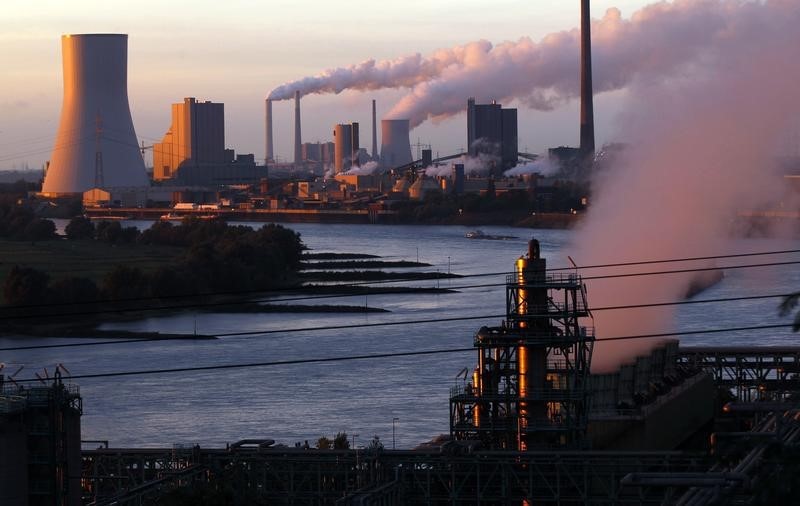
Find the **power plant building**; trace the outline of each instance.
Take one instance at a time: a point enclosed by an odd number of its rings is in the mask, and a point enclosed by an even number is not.
[[[153,180],[176,184],[209,185],[248,183],[256,182],[266,175],[266,166],[256,166],[253,155],[235,155],[234,151],[225,148],[225,139],[224,104],[207,101],[201,102],[192,97],[188,97],[181,103],[172,104],[172,123],[161,142],[153,145]]]
[[[77,194],[94,187],[148,186],[149,182],[133,125],[127,96],[127,34],[81,34],[61,36],[64,93],[60,123],[42,191],[45,196],[56,197],[60,195]]]
[[[154,180],[172,179],[179,168],[187,166],[199,166],[225,163],[224,112],[224,103],[198,102],[194,97],[184,98],[183,103],[172,104],[172,124],[160,143],[156,143],[153,148],[154,170],[153,174]]]
[[[517,165],[518,141],[517,109],[503,109],[501,105],[494,102],[490,104],[476,104],[474,98],[469,98],[467,108],[467,133],[468,151],[471,156],[476,157],[482,154],[488,155],[496,160],[496,166],[493,172],[497,175]]]

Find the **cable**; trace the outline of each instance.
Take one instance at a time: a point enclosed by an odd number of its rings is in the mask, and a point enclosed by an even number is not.
[[[138,307],[85,311],[65,312],[61,313],[16,315],[0,317],[0,321],[17,320],[35,318],[96,315],[100,314],[151,311],[159,311],[230,305],[237,303],[230,301],[225,302],[211,302],[165,306]],[[676,274],[732,269],[753,268],[800,264],[800,260],[795,261],[777,262],[718,267],[720,266],[689,269],[614,274],[583,277],[582,281],[601,279],[623,278],[643,276]],[[283,302],[289,300],[309,300],[313,298],[330,298],[359,296],[363,294],[338,294],[334,295],[299,297],[291,299],[256,299],[247,302],[253,303],[264,302]],[[507,283],[493,283],[489,284],[447,286],[444,290],[457,290],[506,286]],[[74,303],[49,304],[25,306],[6,306],[13,309],[63,306],[76,304]],[[419,281],[421,280],[393,280],[394,283],[403,282]],[[344,288],[358,285],[354,284],[338,285]],[[117,303],[125,301],[124,299],[104,302]],[[154,300],[153,296],[138,300]],[[96,303],[94,302],[87,302],[83,304]],[[370,283],[371,286],[379,283]],[[424,281],[431,281],[431,278]]]
[[[602,264],[579,267],[577,269],[589,269],[690,261],[772,255],[800,253],[800,249],[711,256],[705,257],[692,257],[620,263]],[[289,287],[282,289],[264,289],[221,292],[204,292],[196,294],[172,295],[157,297],[133,297],[113,300],[114,303],[158,300],[181,299],[217,296],[242,295],[270,292],[275,293],[300,290],[296,287]],[[379,285],[380,284],[421,281],[429,281],[435,278],[425,280],[400,280],[396,279],[354,282],[335,285],[338,288],[342,288]],[[73,302],[1,306],[0,309],[23,309],[47,307],[74,306]],[[717,266],[690,270],[668,271],[662,273],[683,273],[688,272],[742,268],[748,266]],[[307,300],[318,298],[333,298],[355,296],[362,294],[339,294],[333,295],[301,297],[275,301]],[[459,275],[459,279],[514,274],[510,271]],[[456,286],[450,286],[445,289],[452,290],[504,286],[504,282],[499,284],[491,284]],[[84,301],[82,304],[107,303],[107,300]],[[550,268],[548,272],[568,270],[575,270],[575,268]],[[771,265],[785,265],[789,263],[775,263],[773,264],[756,264],[752,267],[759,267]],[[582,277],[583,280],[602,279],[602,277]],[[647,273],[633,273],[629,276],[649,275]],[[621,275],[611,275],[608,277],[625,277]],[[139,308],[135,310],[147,310],[147,308]],[[441,278],[445,279],[457,279],[455,278]],[[650,274],[662,274],[658,272]],[[64,315],[72,315],[71,312]]]
[[[690,257],[661,260],[646,260],[635,262],[614,263],[583,266],[577,269],[593,269],[665,263],[757,256],[780,255],[794,253],[800,253],[800,249],[750,253],[741,253],[703,257]],[[244,295],[256,293],[298,291],[298,287],[289,287],[282,289],[239,290],[228,292],[206,292],[195,294],[160,296],[159,300],[236,295]],[[392,283],[412,282],[421,280],[398,280],[356,281],[335,286],[344,288]],[[76,305],[71,302],[62,302],[58,303],[38,304],[22,304],[5,306],[0,309],[24,309],[46,307],[71,306]],[[459,279],[506,275],[514,274],[510,271],[458,275]],[[148,301],[156,299],[152,297],[128,297],[123,299],[116,299],[114,303],[127,302]],[[448,287],[449,290],[501,286],[505,284],[489,284],[485,285],[479,285]],[[354,294],[341,294],[343,295],[309,296],[308,299],[317,298],[326,298],[349,297]],[[545,270],[551,272],[576,269],[571,267],[559,267]],[[700,270],[721,270],[733,267],[708,267]],[[106,300],[84,301],[83,304],[106,303]],[[304,300],[304,298],[293,298],[288,300]],[[598,279],[596,278],[582,278],[585,279]]]
[[[424,323],[436,323],[450,321],[463,321],[507,317],[506,313],[498,315],[491,315],[414,320],[406,320],[390,322],[378,322],[366,324],[354,324],[334,326],[324,326],[299,328],[277,329],[218,334],[208,337],[228,337],[317,331],[388,326],[408,325]],[[772,294],[770,295],[760,295],[697,300],[691,300],[602,307],[590,308],[589,312],[598,312],[611,310],[636,309],[693,304],[730,302],[748,300],[755,300],[773,298],[783,298],[792,294]],[[46,345],[36,345],[0,348],[0,351],[12,351],[38,349],[78,347],[155,341],[172,340],[176,338],[164,337],[153,337],[155,338],[123,339],[82,343],[73,343]],[[186,335],[184,339],[191,339],[192,335]]]
[[[470,347],[468,348],[456,348],[370,354],[317,358],[288,360],[264,362],[256,362],[173,368],[150,369],[135,371],[123,371],[107,373],[95,373],[69,376],[67,380],[104,378],[160,374],[166,374],[217,370],[251,368],[306,364],[392,358],[468,352],[474,352],[476,348]],[[759,330],[792,327],[792,324],[776,324],[744,327],[683,331],[664,333],[643,334],[626,336],[619,336],[595,340],[595,342],[629,340],[687,335],[693,335],[752,330]],[[25,380],[13,380],[17,383],[25,383],[42,381],[38,379],[29,379]]]

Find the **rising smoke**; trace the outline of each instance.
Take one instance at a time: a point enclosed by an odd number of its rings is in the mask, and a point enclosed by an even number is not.
[[[488,52],[492,45],[487,41],[481,40],[461,46],[438,50],[428,57],[424,57],[418,53],[396,59],[377,61],[370,59],[355,65],[327,70],[316,76],[308,77],[282,85],[272,91],[268,98],[274,100],[287,100],[293,98],[296,91],[300,91],[301,96],[312,94],[337,94],[347,90],[365,91],[392,88],[411,88],[418,84],[438,77],[443,70],[453,65],[459,65],[471,59],[473,55]]]
[[[598,182],[591,211],[577,236],[573,257],[581,265],[640,260],[679,258],[733,252],[734,246],[727,236],[730,220],[738,209],[754,208],[780,194],[780,180],[775,169],[776,151],[789,125],[800,115],[796,84],[800,78],[800,63],[795,55],[800,43],[800,3],[784,0],[763,3],[732,1],[680,1],[673,4],[658,4],[641,12],[632,23],[662,19],[652,26],[673,27],[678,18],[686,30],[664,39],[665,30],[657,32],[645,48],[655,48],[653,66],[668,57],[667,50],[686,55],[685,41],[697,50],[691,65],[665,79],[642,79],[630,87],[630,102],[622,116],[620,137],[631,143],[622,159]],[[588,282],[589,299],[594,307],[680,300],[685,293],[690,274],[594,280]],[[672,331],[674,308],[660,308],[595,312],[598,338]],[[597,344],[593,369],[602,373],[646,350],[652,343],[639,340]],[[620,268],[616,272],[645,272],[706,266],[700,262]],[[695,26],[715,35],[700,46],[693,39]],[[615,272],[606,269],[583,273],[588,276]]]
[[[405,88],[411,91],[386,114],[390,118],[409,118],[413,128],[428,119],[442,119],[464,111],[467,97],[473,96],[481,100],[496,99],[500,101],[519,100],[526,106],[539,110],[553,109],[579,96],[578,67],[579,33],[577,29],[553,33],[536,42],[527,37],[495,45],[483,40],[448,49],[441,49],[426,57],[416,54],[392,60],[371,60],[355,65],[327,70],[318,75],[285,84],[272,91],[270,98],[281,100],[290,99],[296,89],[303,95],[314,93],[338,93],[345,90],[375,90],[387,88]],[[689,73],[701,72],[707,55],[721,51],[744,19],[769,17],[773,12],[794,10],[796,2],[789,0],[754,1],[734,0],[678,0],[673,2],[660,2],[639,10],[629,19],[623,19],[619,10],[610,8],[602,18],[592,23],[592,34],[595,92],[599,93],[671,79]]]
[[[520,163],[514,167],[504,172],[503,176],[508,177],[512,177],[536,173],[537,174],[544,177],[551,176],[557,173],[560,169],[558,165],[546,158],[544,159]]]

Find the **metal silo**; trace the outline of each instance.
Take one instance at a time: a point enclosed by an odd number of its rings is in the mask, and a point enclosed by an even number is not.
[[[408,119],[398,119],[386,120],[381,121],[382,140],[381,155],[381,163],[383,167],[392,168],[408,164],[413,161],[410,144],[409,135],[410,128]]]
[[[127,91],[127,34],[82,34],[62,36],[62,52],[64,91],[60,124],[42,191],[51,194],[79,193],[94,187],[145,186],[149,184],[130,114]]]

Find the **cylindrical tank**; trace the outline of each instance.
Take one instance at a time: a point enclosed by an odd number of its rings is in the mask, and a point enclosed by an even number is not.
[[[334,145],[335,159],[334,163],[335,175],[347,171],[352,167],[352,160],[353,132],[352,125],[348,124],[337,124],[334,128]]]
[[[381,120],[381,129],[382,133],[381,140],[382,144],[381,149],[381,163],[384,167],[393,168],[408,164],[413,161],[412,156],[409,137],[410,127],[408,119],[398,119],[386,120]]]
[[[42,191],[49,194],[80,193],[96,186],[108,187],[145,186],[149,184],[130,114],[127,91],[127,34],[83,34],[62,36],[62,51],[64,91],[60,124]]]

